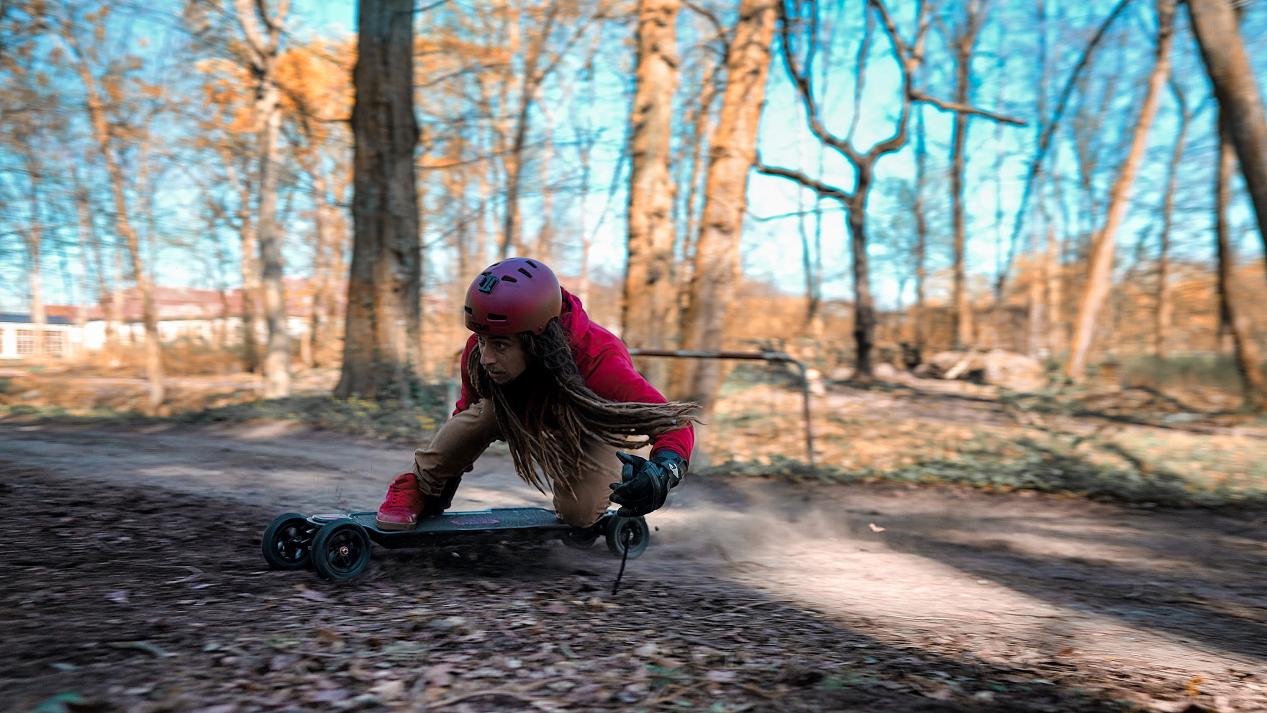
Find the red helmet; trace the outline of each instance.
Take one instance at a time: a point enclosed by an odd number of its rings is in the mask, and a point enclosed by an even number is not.
[[[529,258],[511,258],[489,265],[472,283],[468,289],[465,302],[465,324],[473,333],[493,335],[508,335],[524,332],[541,333],[551,319],[560,315],[562,308],[562,298],[560,285],[554,273],[543,263]]]

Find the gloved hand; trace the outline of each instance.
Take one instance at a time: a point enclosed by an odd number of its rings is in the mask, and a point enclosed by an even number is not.
[[[616,452],[622,463],[622,482],[611,484],[611,501],[622,505],[617,514],[622,517],[629,517],[645,515],[662,507],[668,495],[669,490],[679,484],[686,472],[686,461],[674,451],[665,450],[654,454],[650,460],[622,452]]]

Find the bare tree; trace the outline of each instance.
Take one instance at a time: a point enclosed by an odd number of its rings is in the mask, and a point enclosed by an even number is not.
[[[674,259],[674,229],[672,218],[674,191],[669,169],[669,153],[672,128],[673,97],[678,83],[677,58],[675,48],[675,26],[680,6],[678,0],[639,0],[638,7],[636,90],[631,111],[629,144],[630,176],[628,219],[627,263],[622,306],[622,338],[632,346],[648,348],[665,348],[672,333],[671,327],[675,297],[672,278]],[[661,359],[639,365],[654,383],[664,383],[667,367]]]
[[[879,16],[901,72],[900,112],[893,133],[863,152],[853,145],[852,129],[844,138],[831,132],[825,126],[811,78],[813,51],[807,49],[804,60],[795,56],[797,43],[792,33],[792,26],[804,18],[809,28],[804,37],[813,38],[818,14],[810,2],[808,10],[797,0],[784,5],[781,30],[784,65],[801,100],[810,131],[815,138],[849,162],[855,173],[854,187],[848,191],[793,170],[759,163],[758,170],[764,174],[786,178],[827,198],[838,201],[846,211],[850,240],[855,295],[853,336],[855,342],[856,378],[866,380],[872,377],[871,353],[873,348],[876,314],[870,287],[867,245],[866,207],[875,178],[875,166],[879,159],[902,148],[908,142],[908,125],[913,103],[924,102],[945,111],[971,114],[1016,124],[1023,122],[959,103],[936,99],[913,85],[913,77],[923,58],[925,38],[929,25],[922,2],[917,5],[915,38],[908,44],[902,37],[882,0],[869,0],[864,9],[868,13],[873,11]],[[860,59],[856,67],[858,87],[865,79],[865,62]],[[858,95],[855,95],[855,118],[857,114]]]
[[[1231,136],[1230,120],[1220,109],[1219,130],[1219,161],[1216,175],[1214,224],[1215,228],[1217,265],[1217,285],[1221,322],[1232,337],[1237,368],[1242,380],[1244,405],[1248,410],[1260,412],[1267,408],[1267,381],[1261,367],[1262,359],[1255,341],[1235,274],[1236,261],[1230,238],[1227,213],[1236,158]]]
[[[715,350],[721,347],[725,320],[739,274],[739,244],[745,208],[748,177],[755,159],[755,145],[770,63],[770,47],[778,12],[775,0],[742,0],[726,59],[727,82],[722,101],[718,123],[711,138],[702,218],[694,252],[690,300],[682,327],[681,348],[695,350]],[[674,364],[669,389],[676,397],[698,402],[709,414],[721,384],[721,365],[711,360],[679,360]]]
[[[256,187],[258,192],[255,231],[259,249],[265,320],[268,326],[268,342],[263,367],[265,398],[286,397],[290,391],[290,350],[283,276],[282,235],[277,231],[276,217],[278,186],[277,145],[281,121],[280,90],[275,77],[281,38],[290,0],[280,0],[275,12],[270,15],[266,0],[234,0],[239,22],[245,37],[246,63],[255,81],[254,117],[256,122],[258,165]]]
[[[1262,100],[1239,29],[1237,14],[1229,0],[1186,0],[1194,32],[1229,134],[1238,156],[1243,176],[1255,210],[1261,240],[1267,247],[1267,123]]]
[[[1092,243],[1087,280],[1079,305],[1069,360],[1065,370],[1068,378],[1077,382],[1084,378],[1090,349],[1100,311],[1110,290],[1117,230],[1126,213],[1129,195],[1147,144],[1147,138],[1158,109],[1161,93],[1169,73],[1171,47],[1173,39],[1174,0],[1157,0],[1158,26],[1154,62],[1136,123],[1129,151],[1110,192],[1104,225],[1096,233]]]
[[[1069,100],[1083,72],[1090,64],[1095,51],[1116,19],[1120,16],[1131,0],[1119,0],[1102,22],[1084,49],[1078,61],[1066,81],[1050,118],[1040,117],[1040,135],[1035,154],[1030,163],[1007,248],[1006,258],[996,278],[994,289],[996,302],[1001,301],[1019,239],[1022,232],[1029,202],[1051,143],[1060,124]]]
[[[421,259],[414,154],[419,134],[413,108],[413,6],[411,0],[362,0],[358,7],[358,47],[354,78],[356,100],[351,119],[355,144],[353,216],[354,240],[348,288],[344,354],[341,378],[336,390],[337,396],[410,400],[421,337],[419,298]]]
[[[145,359],[148,384],[148,407],[151,412],[158,410],[164,399],[164,373],[157,315],[152,289],[142,259],[139,239],[130,219],[131,213],[127,199],[123,169],[117,157],[119,147],[97,79],[92,70],[89,54],[78,42],[69,14],[63,20],[60,29],[61,36],[70,49],[75,68],[85,89],[85,103],[95,143],[105,165],[114,205],[115,231],[124,242],[130,259],[132,275],[142,303],[142,316],[145,333]]]
[[[1170,298],[1170,248],[1176,190],[1180,164],[1185,148],[1187,132],[1193,113],[1189,107],[1184,94],[1173,74],[1169,83],[1177,105],[1178,126],[1168,165],[1162,207],[1162,222],[1159,238],[1159,249],[1157,261],[1156,306],[1154,317],[1153,354],[1160,359],[1166,355],[1167,332],[1172,319],[1173,308]]]

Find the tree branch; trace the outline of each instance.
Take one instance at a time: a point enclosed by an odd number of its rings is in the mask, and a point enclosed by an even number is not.
[[[793,53],[790,28],[791,20],[788,14],[785,2],[779,2],[781,46],[785,67],[802,101],[810,131],[819,141],[844,155],[855,166],[864,159],[847,141],[843,141],[826,130],[819,115],[819,111],[808,75],[811,70],[808,66],[803,70],[798,66]]]
[[[927,104],[946,112],[969,114],[986,118],[1001,123],[1019,126],[1028,126],[1026,121],[972,106],[941,100],[926,94],[921,90],[913,89],[911,93],[913,101]]]
[[[758,173],[765,175],[785,178],[813,191],[822,197],[831,198],[847,204],[853,199],[852,194],[845,191],[812,178],[801,172],[790,169],[765,165],[758,154],[754,162],[754,167]]]

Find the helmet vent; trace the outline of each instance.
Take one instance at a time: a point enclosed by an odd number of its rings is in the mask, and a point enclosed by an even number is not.
[[[465,306],[464,309],[467,314],[474,314],[473,309],[469,306]]]
[[[540,265],[539,265],[535,262],[531,260],[526,260],[527,264],[534,269],[540,269]]]
[[[518,269],[518,272],[531,279],[533,275],[525,269],[521,267],[521,268]]]
[[[486,316],[489,322],[504,322],[508,320],[508,318],[506,315],[494,313],[488,313]]]
[[[510,276],[504,276],[500,279],[503,281],[513,283],[517,283],[517,278]]]

